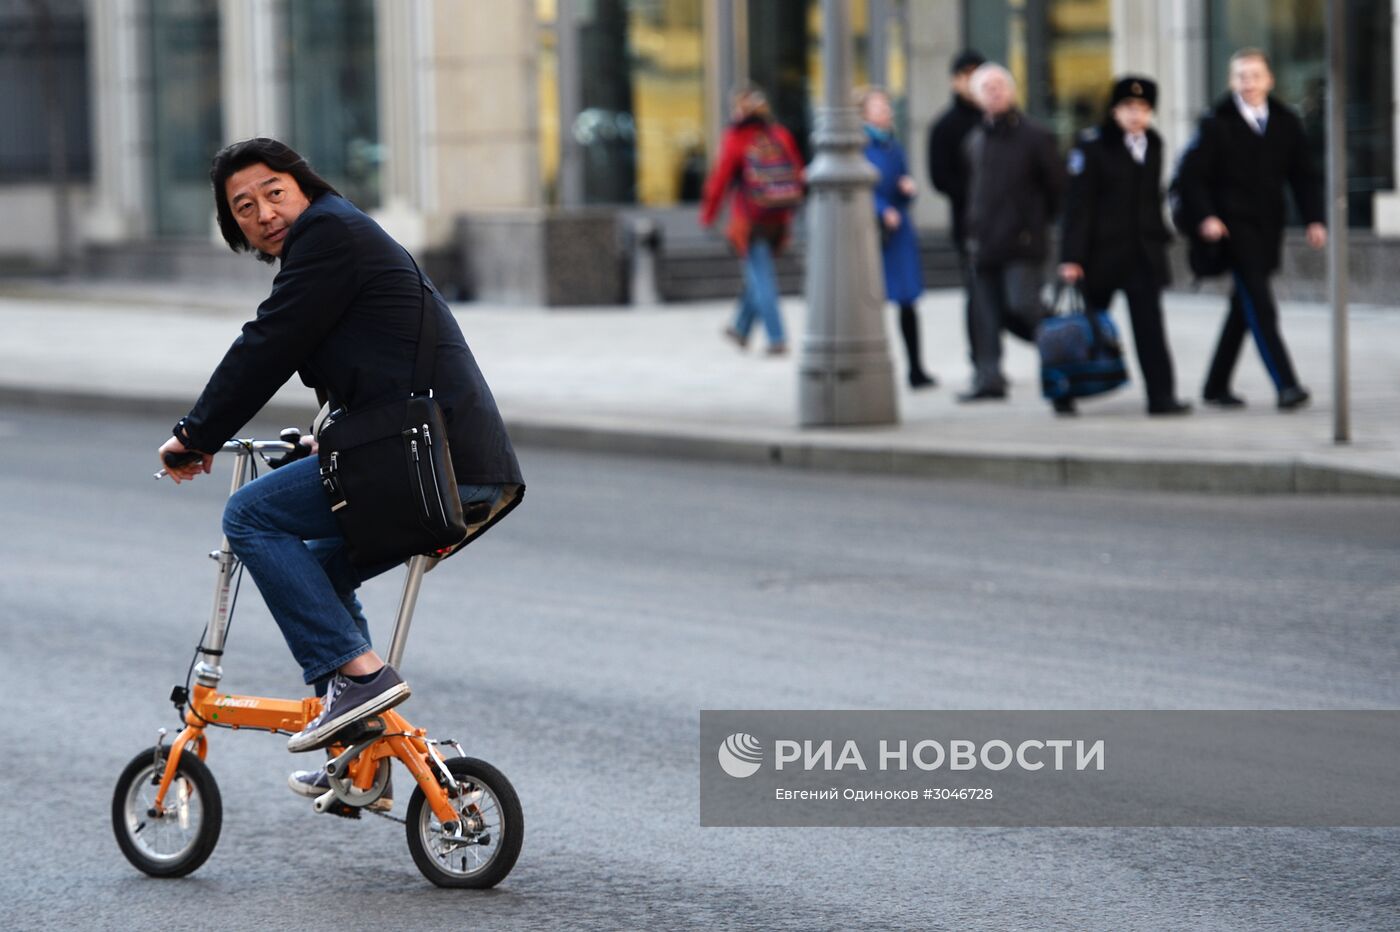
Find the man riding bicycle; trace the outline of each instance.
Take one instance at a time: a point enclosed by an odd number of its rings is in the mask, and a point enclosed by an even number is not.
[[[370,218],[341,196],[288,146],[271,138],[255,138],[227,146],[212,159],[211,178],[220,231],[234,252],[253,251],[261,261],[281,263],[270,293],[215,369],[197,402],[158,451],[161,457],[197,451],[203,458],[189,465],[164,465],[178,483],[210,470],[213,453],[255,415],[294,372],[326,402],[325,410],[351,412],[410,393],[423,300],[438,325],[432,390],[446,421],[453,468],[464,504],[475,504],[486,516],[471,528],[474,538],[518,504],[525,489],[518,462],[493,397],[449,308],[408,253]],[[324,698],[324,711],[287,742],[292,753],[324,748],[351,724],[395,706],[410,695],[408,684],[375,653],[355,589],[365,580],[399,564],[360,568],[351,562],[313,458],[304,457],[260,477],[231,496],[222,519],[231,550],[252,575],[305,677]],[[301,795],[318,796],[328,787],[323,770],[295,772],[289,782]]]

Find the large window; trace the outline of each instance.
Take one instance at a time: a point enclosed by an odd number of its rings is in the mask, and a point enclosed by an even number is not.
[[[1274,95],[1300,111],[1319,170],[1324,166],[1326,139],[1326,0],[1211,0],[1209,28],[1210,82],[1213,95],[1227,93],[1229,56],[1239,47],[1261,47],[1271,58],[1276,84]],[[1393,163],[1393,102],[1390,0],[1354,0],[1345,4],[1348,57],[1345,123],[1349,182],[1349,219],[1352,226],[1369,227],[1372,221],[1372,194],[1395,186]]]
[[[633,62],[629,32],[631,3],[621,0],[594,0],[579,5],[576,22],[578,58],[578,110],[570,128],[582,165],[582,195],[585,203],[635,203],[637,190],[636,122],[633,95]]]
[[[48,180],[57,166],[69,177],[86,177],[91,171],[89,127],[88,75],[85,42],[85,20],[83,0],[50,0],[39,6],[30,0],[0,0],[0,183]],[[62,130],[61,145],[66,155],[61,166],[53,165],[53,130]]]
[[[965,0],[966,44],[981,51],[988,59],[1005,65],[1016,78],[1023,107],[1029,114],[1047,123],[1067,147],[1077,131],[1102,120],[1112,80],[1111,16],[1109,0]]]
[[[535,0],[540,39],[538,61],[541,172],[547,201],[664,206],[698,198],[705,167],[705,117],[703,0]]]
[[[213,207],[209,184],[210,158],[222,142],[218,8],[217,0],[148,0],[147,12],[150,18],[151,104],[153,147],[153,184],[156,234],[163,236],[209,236],[212,227]]]
[[[775,117],[792,133],[805,159],[813,156],[811,137],[816,109],[823,105],[822,47],[824,34],[821,5],[817,0],[792,0],[782,3],[750,3],[748,21],[748,62],[750,79],[765,89],[769,96]],[[853,86],[884,82],[883,69],[872,68],[871,1],[854,0],[850,3],[849,22],[852,35],[851,70]],[[903,110],[903,98],[898,88],[890,88],[897,113]],[[902,69],[897,76],[902,81]]]
[[[378,126],[374,7],[373,0],[294,0],[289,5],[289,68],[291,144],[339,191],[363,209],[379,206],[381,153]]]
[[[733,28],[733,34],[717,37],[722,47],[719,82],[727,96],[729,85],[745,77],[766,89],[776,118],[792,132],[805,155],[810,156],[814,112],[822,93],[821,57],[823,30],[819,0],[754,0],[737,7],[748,15],[736,20],[725,0],[712,25],[706,22],[706,0],[535,0],[537,28],[541,170],[547,202],[671,205],[699,200],[708,163],[707,113],[726,109],[721,102],[706,99],[706,25]],[[892,92],[898,119],[903,126],[907,77],[906,0],[850,0],[854,83],[883,82]]]
[[[820,69],[820,10],[816,2],[748,3],[748,78],[766,91],[775,118],[790,131],[806,159],[812,158],[810,138],[814,125],[814,109],[821,96]]]
[[[698,200],[705,167],[704,117],[706,104],[703,86],[704,54],[701,4],[695,0],[649,0],[629,3],[629,28],[631,39],[637,151],[637,192],[640,203],[658,205]]]

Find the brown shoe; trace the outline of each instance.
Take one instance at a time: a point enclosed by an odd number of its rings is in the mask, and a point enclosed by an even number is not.
[[[739,333],[736,329],[732,327],[726,327],[723,331],[723,336],[737,346],[741,350],[746,348],[747,342],[747,337]]]
[[[787,354],[788,350],[786,343],[775,343],[768,346],[766,352],[770,356],[783,356]]]

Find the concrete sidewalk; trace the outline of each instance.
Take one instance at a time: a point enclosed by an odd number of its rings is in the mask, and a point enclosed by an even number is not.
[[[1274,393],[1252,344],[1246,346],[1234,385],[1251,403],[1244,411],[1224,412],[1199,407],[1198,389],[1224,309],[1221,298],[1173,293],[1165,302],[1181,397],[1197,401],[1197,411],[1183,418],[1146,418],[1139,380],[1109,397],[1082,403],[1079,418],[1057,420],[1039,394],[1035,350],[1008,337],[1006,367],[1013,384],[1011,401],[964,406],[953,400],[968,378],[960,292],[928,292],[920,303],[927,366],[943,383],[932,391],[899,390],[900,424],[886,428],[800,430],[796,426],[797,358],[766,358],[759,335],[749,353],[738,352],[719,336],[730,310],[726,302],[649,308],[543,309],[460,304],[455,311],[517,440],[621,451],[1011,482],[1183,491],[1400,493],[1400,309],[1357,306],[1351,311],[1353,444],[1331,444],[1330,315],[1322,305],[1285,304],[1284,328],[1298,370],[1314,395],[1311,408],[1286,415],[1274,410]],[[187,409],[265,290],[225,291],[114,283],[55,284],[11,281],[0,283],[0,400],[25,404],[76,405],[160,413],[174,420]],[[305,424],[314,406],[309,393],[295,378],[274,400],[276,418]],[[804,308],[798,298],[783,302],[792,344],[799,347]],[[887,319],[898,373],[904,370],[892,308]],[[1114,312],[1127,337],[1126,311]]]

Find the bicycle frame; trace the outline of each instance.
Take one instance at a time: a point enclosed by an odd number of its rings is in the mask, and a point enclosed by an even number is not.
[[[165,796],[177,771],[182,753],[191,748],[204,760],[209,744],[204,730],[211,725],[274,732],[298,732],[322,710],[322,700],[314,696],[296,700],[222,693],[217,688],[222,678],[221,663],[228,623],[230,588],[238,562],[225,535],[218,550],[210,553],[218,567],[212,615],[199,650],[202,656],[194,669],[195,681],[184,717],[185,727],[174,739],[152,808],[162,815]],[[460,818],[449,800],[458,792],[457,784],[423,729],[416,728],[392,709],[372,717],[382,723],[381,737],[371,740],[345,765],[345,775],[359,791],[371,788],[381,760],[390,756],[402,761],[422,789],[430,808],[447,829]],[[399,670],[423,576],[437,563],[437,558],[419,555],[407,561],[407,574],[386,661]],[[246,483],[250,456],[267,451],[288,452],[294,445],[283,441],[236,440],[226,443],[221,450],[236,454],[230,496]],[[337,760],[359,746],[332,745]],[[333,790],[318,800],[318,811],[336,795]]]

